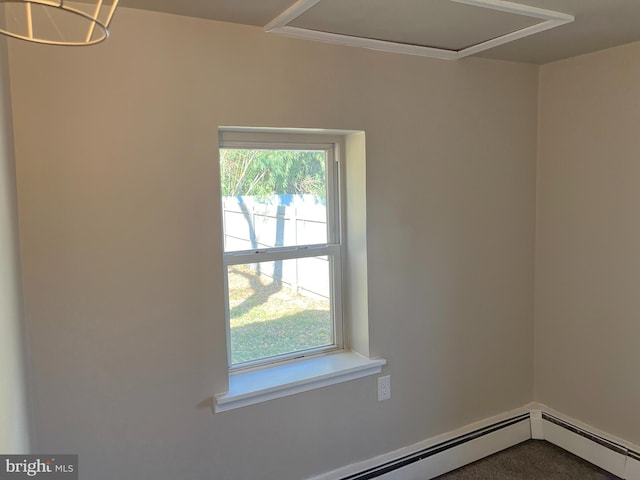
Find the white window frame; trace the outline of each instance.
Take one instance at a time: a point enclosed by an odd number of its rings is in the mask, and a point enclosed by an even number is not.
[[[219,149],[321,150],[326,151],[327,211],[327,243],[279,247],[229,252],[223,252],[224,291],[225,299],[225,318],[227,338],[227,360],[230,374],[319,355],[335,353],[344,350],[343,291],[343,254],[341,196],[341,168],[340,155],[343,149],[342,139],[325,135],[220,131],[219,140]],[[314,257],[326,256],[329,260],[331,318],[333,322],[333,344],[232,365],[231,357],[231,336],[228,279],[228,267],[235,265]],[[223,245],[225,232],[222,224]]]

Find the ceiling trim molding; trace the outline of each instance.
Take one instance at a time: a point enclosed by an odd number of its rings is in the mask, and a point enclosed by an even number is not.
[[[502,35],[460,50],[453,50],[352,36],[288,26],[288,24],[316,5],[322,0],[299,0],[264,27],[265,31],[291,37],[327,43],[365,48],[374,50],[451,60],[463,58],[503,44],[510,42],[575,21],[574,17],[567,14],[502,0],[448,0],[458,3],[541,19],[540,23]]]
[[[268,32],[273,32],[276,30],[285,26],[292,21],[320,2],[320,0],[299,0],[292,5],[263,28]]]

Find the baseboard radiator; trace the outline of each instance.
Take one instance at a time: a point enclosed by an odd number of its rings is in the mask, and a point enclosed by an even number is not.
[[[421,480],[433,478],[532,438],[548,441],[625,480],[640,480],[640,448],[634,447],[549,409],[542,409],[536,405],[486,420],[424,442],[320,475],[309,480]]]
[[[640,449],[621,442],[588,426],[578,426],[575,421],[564,418],[560,415],[538,410],[531,412],[532,433],[536,431],[536,423],[542,428],[542,439],[554,444],[625,480],[640,480]],[[533,438],[537,438],[534,434]]]

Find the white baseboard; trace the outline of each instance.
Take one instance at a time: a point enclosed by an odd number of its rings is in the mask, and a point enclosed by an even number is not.
[[[640,480],[640,448],[630,443],[555,411],[544,405],[536,405],[536,409],[541,411],[543,439],[558,446],[591,463],[625,480]]]
[[[422,480],[435,477],[527,440],[531,438],[528,408],[521,408],[484,420],[395,451],[360,462],[314,477],[309,480],[365,480],[369,479],[384,480]]]
[[[542,414],[542,410],[537,409],[533,409],[530,411],[531,433],[531,439],[543,440],[544,436]]]
[[[376,480],[418,480],[431,479],[481,459],[529,439],[530,435],[529,421],[524,420],[476,439],[464,443],[398,469],[376,478]]]
[[[576,455],[625,480],[640,480],[640,448],[605,433],[539,404],[530,404],[519,409],[504,413],[407,447],[337,469],[309,480],[421,480],[433,478],[532,438],[547,441]]]
[[[628,457],[625,468],[625,473],[623,478],[627,480],[640,480],[640,458]]]
[[[580,457],[601,468],[619,477],[624,478],[626,458],[626,452],[615,451],[605,447],[589,439],[579,435],[567,429],[550,422],[544,419],[544,440]]]

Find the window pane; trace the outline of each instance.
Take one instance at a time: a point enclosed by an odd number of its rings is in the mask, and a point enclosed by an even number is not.
[[[289,150],[235,149],[221,148],[220,153],[222,191],[224,242],[225,252],[245,250],[327,243],[327,192],[326,169],[327,155],[325,150]]]
[[[228,275],[231,345],[231,364],[236,364],[321,347],[333,345],[333,324],[331,316],[330,287],[330,263],[328,257],[310,257],[306,258],[228,266]]]

